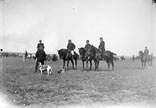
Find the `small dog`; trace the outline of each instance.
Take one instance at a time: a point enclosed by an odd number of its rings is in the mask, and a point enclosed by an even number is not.
[[[66,69],[61,69],[57,72],[60,73],[65,73],[66,71]]]
[[[52,66],[46,65],[42,65],[40,61],[39,64],[39,69],[41,73],[42,76],[43,71],[46,71],[48,75],[51,75],[53,72],[52,68],[50,67]]]

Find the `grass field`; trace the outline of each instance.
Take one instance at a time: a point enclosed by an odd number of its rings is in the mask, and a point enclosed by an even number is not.
[[[82,71],[82,65],[81,61],[78,61],[78,67],[74,70],[70,69],[70,70],[63,74],[58,74],[57,71],[62,68],[62,61],[60,60],[56,62],[45,62],[45,64],[51,65],[55,73],[49,76],[45,75],[41,76],[40,73],[33,73],[35,64],[35,61],[33,60],[23,62],[21,58],[15,58],[12,57],[0,59],[1,66],[0,87],[0,93],[6,96],[8,101],[12,104],[18,106],[28,106],[28,107],[36,105],[37,108],[47,108],[67,106],[76,105],[86,105],[85,108],[93,107],[99,108],[99,104],[103,106],[112,105],[138,104],[145,105],[150,105],[155,106],[156,100],[156,63],[154,62],[152,68],[148,68],[142,69],[141,64],[139,60],[133,61],[130,59],[123,61],[115,61],[115,67],[114,71],[108,71],[107,66],[105,62],[100,62],[100,66],[98,71],[88,71],[86,70]],[[96,103],[97,106],[94,106],[93,103]]]

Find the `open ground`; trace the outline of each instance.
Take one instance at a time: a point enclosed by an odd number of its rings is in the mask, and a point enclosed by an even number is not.
[[[128,104],[135,105],[152,106],[154,108],[156,101],[156,65],[155,60],[152,67],[143,69],[142,68],[140,60],[131,61],[131,59],[127,59],[123,61],[115,61],[115,67],[114,71],[108,71],[107,64],[101,61],[98,71],[91,70],[93,71],[82,70],[82,65],[81,61],[78,61],[78,66],[76,70],[71,69],[65,73],[61,74],[58,73],[58,70],[62,68],[62,61],[58,60],[57,62],[47,61],[44,63],[51,65],[55,73],[49,76],[48,77],[45,73],[42,77],[39,72],[37,73],[33,73],[35,65],[35,60],[30,60],[23,62],[21,58],[9,57],[11,58],[0,58],[0,65],[1,70],[0,83],[0,92],[7,97],[7,101],[13,105],[20,107],[32,107],[36,106],[37,108],[41,108],[66,107],[71,107],[75,105],[81,106],[85,108],[96,107],[96,108],[101,107],[106,107],[110,105],[130,105]]]

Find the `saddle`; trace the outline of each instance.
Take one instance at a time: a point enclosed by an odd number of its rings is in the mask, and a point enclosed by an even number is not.
[[[67,54],[71,53],[71,55],[74,55],[74,51],[72,50],[68,50]]]

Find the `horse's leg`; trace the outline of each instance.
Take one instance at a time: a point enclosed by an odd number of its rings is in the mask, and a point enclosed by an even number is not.
[[[95,68],[95,72],[97,68],[97,63],[95,59],[94,61]]]
[[[87,59],[86,64],[87,70],[88,68],[88,61]]]
[[[144,68],[146,68],[146,61],[144,61]]]
[[[99,60],[97,60],[96,63],[96,71],[98,69],[99,65]]]
[[[84,69],[84,61],[82,61],[83,67],[83,71]]]
[[[75,59],[75,67],[77,70],[77,59]]]
[[[110,70],[110,60],[107,62],[108,66],[108,70]]]
[[[149,59],[148,62],[148,66],[151,66],[150,63]]]
[[[67,60],[67,71],[69,67],[69,60]]]
[[[112,65],[112,70],[114,70],[114,64],[113,60],[111,61]]]
[[[100,59],[99,61],[98,59],[97,66],[97,70],[99,67]]]
[[[65,66],[65,60],[63,60],[63,70]]]
[[[92,60],[90,60],[90,71],[92,68]]]
[[[73,70],[74,68],[74,63],[72,58],[71,61]]]

